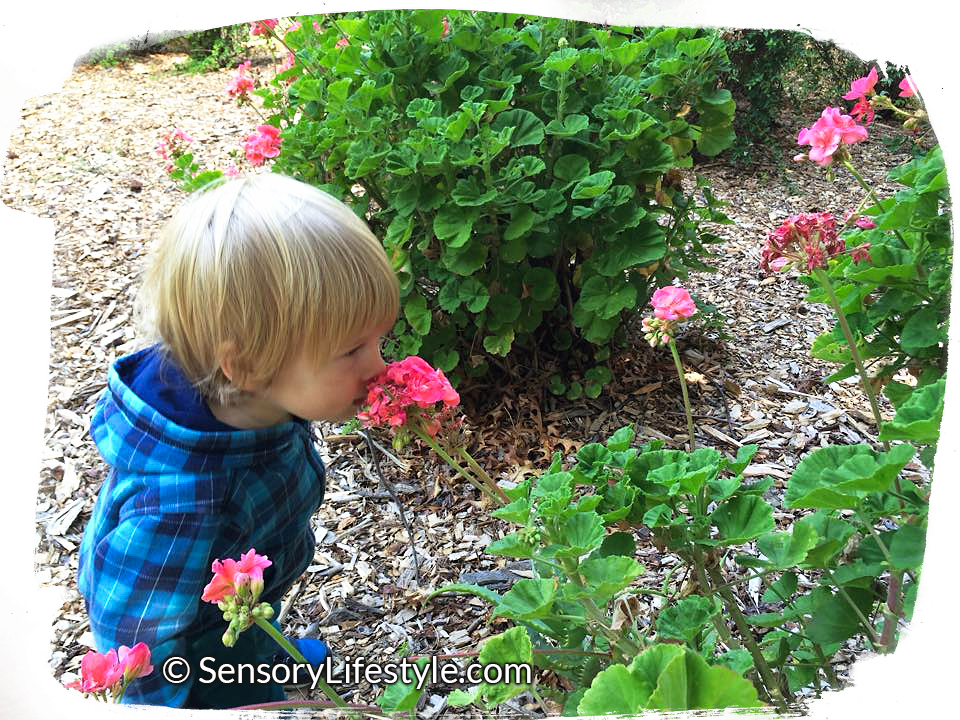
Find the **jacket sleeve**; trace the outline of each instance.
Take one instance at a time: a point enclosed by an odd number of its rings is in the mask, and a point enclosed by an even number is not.
[[[198,615],[202,590],[212,576],[209,560],[220,519],[220,515],[203,513],[162,513],[129,515],[96,544],[92,560],[92,592],[86,597],[91,629],[100,652],[143,641],[151,650],[152,673],[131,683],[124,697],[124,703],[129,703],[183,707],[198,669],[190,668],[190,678],[179,684],[169,683],[162,674],[163,662],[172,656],[186,657],[187,643],[184,633]]]

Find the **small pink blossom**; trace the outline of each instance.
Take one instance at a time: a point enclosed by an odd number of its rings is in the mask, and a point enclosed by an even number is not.
[[[249,162],[255,166],[262,166],[267,158],[276,158],[280,153],[280,148],[282,140],[279,136],[280,132],[278,128],[268,125],[259,125],[255,133],[246,137],[243,143],[244,152]]]
[[[227,85],[227,92],[231,97],[242,98],[246,97],[250,90],[254,88],[254,80],[245,74],[251,68],[251,61],[248,60],[238,66],[235,73],[232,77]]]
[[[128,683],[134,679],[148,675],[153,671],[153,667],[150,662],[151,654],[147,644],[140,642],[135,644],[132,648],[122,645],[118,648],[118,660],[123,669],[124,682]]]
[[[231,178],[238,177],[242,174],[239,169],[236,165],[231,163],[224,172],[224,175]]]
[[[156,152],[165,162],[165,171],[170,174],[174,168],[172,161],[175,161],[186,152],[187,145],[193,142],[194,139],[178,128],[161,138],[156,147]]]
[[[338,40],[335,45],[335,49],[342,49],[346,47],[350,44],[348,37],[344,36],[339,39]]]
[[[855,224],[858,228],[866,230],[873,229],[878,226],[873,222],[867,218],[861,217],[855,221]]]
[[[686,289],[675,286],[666,286],[655,291],[651,300],[651,304],[654,308],[655,317],[664,321],[674,321],[681,318],[686,319],[696,313],[696,306]]]
[[[917,94],[918,90],[916,85],[912,78],[908,73],[901,81],[898,86],[900,90],[899,97],[911,97]]]
[[[81,671],[80,690],[85,693],[96,693],[104,691],[112,691],[118,689],[124,677],[124,667],[120,664],[116,649],[110,649],[107,653],[101,654],[91,650],[86,653],[81,662]]]
[[[290,33],[299,30],[302,26],[299,20],[296,20],[287,28],[286,33]]]
[[[855,100],[866,97],[874,92],[874,88],[878,80],[878,74],[876,68],[871,68],[869,74],[852,82],[850,91],[842,97],[847,100]]]
[[[875,112],[871,103],[865,97],[861,97],[854,106],[851,111],[851,116],[858,122],[863,122],[864,125],[869,126],[872,122],[875,116]]]
[[[283,73],[293,68],[296,64],[296,57],[293,52],[289,52],[286,58],[279,68],[278,75]],[[297,78],[294,76],[286,78],[286,83],[289,84],[293,82]]]
[[[270,34],[268,28],[271,30],[275,28],[279,21],[276,18],[268,19],[251,22],[251,35],[258,36],[256,35],[269,36]]]
[[[857,263],[870,262],[871,260],[869,253],[870,243],[864,243],[850,252],[852,262]]]
[[[263,571],[273,563],[267,557],[258,555],[252,547],[248,552],[241,555],[240,561],[229,558],[221,563],[218,558],[213,561],[211,569],[214,574],[213,578],[205,587],[201,596],[201,600],[213,603],[217,603],[227,597],[235,595],[242,587],[249,586],[254,598],[258,597],[263,588]]]
[[[450,31],[450,24],[448,19],[445,15],[442,20],[442,26],[441,39],[447,37]]]

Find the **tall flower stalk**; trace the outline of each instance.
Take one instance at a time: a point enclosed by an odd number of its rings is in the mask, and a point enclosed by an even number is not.
[[[655,315],[653,319],[646,318],[641,322],[645,338],[651,346],[668,345],[672,355],[679,378],[687,423],[690,452],[696,450],[694,423],[685,374],[674,337],[675,330],[679,323],[689,318],[696,313],[696,306],[686,289],[675,286],[666,286],[655,291],[651,300]]]
[[[201,600],[216,604],[223,613],[223,618],[229,623],[221,641],[226,647],[233,647],[240,633],[255,625],[265,632],[297,663],[307,664],[307,660],[291,642],[285,638],[270,621],[275,611],[268,602],[258,602],[264,586],[263,571],[273,563],[266,556],[258,555],[252,547],[248,552],[243,554],[239,560],[227,559],[222,562],[217,558],[212,564],[213,578],[204,589]],[[348,708],[346,703],[322,678],[317,678],[316,683],[323,693],[339,708]]]
[[[367,409],[357,414],[364,427],[382,427],[392,431],[394,448],[401,448],[413,435],[425,443],[459,475],[499,505],[506,505],[510,501],[504,492],[464,447],[465,437],[462,431],[462,417],[454,418],[454,410],[461,400],[441,370],[436,370],[419,357],[413,356],[391,364],[368,386]]]

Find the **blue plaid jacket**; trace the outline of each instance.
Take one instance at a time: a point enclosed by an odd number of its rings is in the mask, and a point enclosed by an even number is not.
[[[164,660],[172,655],[189,656],[197,638],[219,636],[227,627],[217,606],[200,600],[204,586],[212,579],[211,563],[214,559],[237,558],[252,547],[274,563],[264,573],[263,601],[277,602],[312,561],[315,541],[309,520],[322,500],[325,478],[323,465],[313,445],[309,422],[296,420],[264,429],[201,433],[176,424],[142,400],[125,381],[149,349],[117,360],[109,371],[107,388],[98,403],[89,430],[109,468],[80,547],[78,586],[85,599],[96,646],[100,652],[142,641],[151,648],[154,673],[131,683],[123,702],[184,707],[198,672],[193,666],[190,681],[175,685],[165,681],[160,671]],[[267,634],[251,629],[240,636],[248,644],[260,641],[250,636]]]

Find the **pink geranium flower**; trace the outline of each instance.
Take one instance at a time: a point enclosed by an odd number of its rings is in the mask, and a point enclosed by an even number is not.
[[[797,144],[802,145],[811,145],[808,158],[822,166],[829,166],[832,162],[834,154],[842,144],[855,144],[866,140],[868,136],[867,129],[859,125],[852,117],[841,113],[839,108],[829,107],[824,109],[819,119],[809,128],[802,128],[798,135]]]
[[[335,44],[336,49],[343,49],[349,45],[349,41],[348,37],[341,37]]]
[[[898,86],[900,89],[899,97],[911,97],[917,94],[918,90],[916,85],[912,78],[908,73],[901,81]]]
[[[150,662],[151,658],[151,654],[147,645],[142,642],[138,642],[131,648],[121,645],[118,650],[118,660],[123,669],[123,673],[124,681],[128,683],[134,679],[148,675],[153,671],[153,667]]]
[[[283,73],[293,68],[296,64],[296,57],[293,52],[289,52],[283,63],[281,65],[278,70],[278,75]],[[287,84],[294,82],[296,76],[291,76],[286,79]]]
[[[687,319],[696,313],[696,306],[687,290],[676,286],[666,286],[655,291],[651,300],[651,304],[654,308],[655,317],[664,321],[674,321],[680,319]]]
[[[291,25],[291,26],[287,28],[286,33],[290,33],[299,30],[302,26],[299,20],[295,20]]]
[[[263,587],[263,571],[273,563],[267,557],[258,555],[252,547],[248,552],[242,555],[240,561],[228,558],[221,563],[219,559],[214,560],[211,567],[214,577],[204,588],[201,598],[205,602],[217,603],[227,597],[235,595],[242,588],[249,587],[254,600],[258,597]]]
[[[412,356],[400,362],[391,363],[369,386],[367,400],[368,410],[358,413],[358,417],[366,427],[379,426],[397,429],[404,425],[414,416],[425,420],[424,430],[432,436],[440,430],[440,422],[436,415],[446,416],[450,410],[459,404],[460,398],[441,370],[435,370],[420,357]]]
[[[84,656],[81,662],[81,671],[80,690],[85,693],[94,693],[117,690],[124,676],[124,667],[120,664],[116,649],[110,649],[106,654],[100,654],[93,650],[88,651]]]
[[[230,164],[224,172],[224,175],[231,178],[238,177],[242,174],[235,164]]]
[[[769,234],[761,258],[761,268],[767,271],[780,271],[789,265],[804,267],[809,271],[826,266],[827,260],[844,252],[845,248],[844,241],[839,238],[836,221],[829,212],[822,213],[804,213],[789,217],[776,229]]]
[[[850,91],[842,97],[847,100],[855,100],[866,97],[874,92],[874,88],[878,80],[878,74],[876,68],[871,68],[869,74],[852,82]]]
[[[272,30],[276,27],[279,21],[275,18],[269,19],[251,22],[251,35],[257,36],[258,35],[269,36],[270,34],[268,28]]]
[[[251,61],[248,60],[238,66],[235,73],[227,85],[227,92],[231,97],[242,98],[246,97],[250,90],[254,88],[254,80],[245,74],[251,68]]]
[[[243,144],[245,154],[249,162],[255,166],[263,165],[266,159],[279,156],[282,141],[279,136],[280,132],[278,128],[268,125],[259,125],[256,132],[246,137]]]

